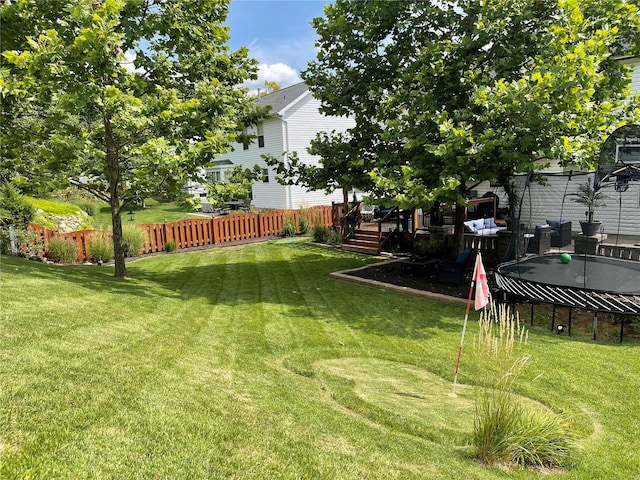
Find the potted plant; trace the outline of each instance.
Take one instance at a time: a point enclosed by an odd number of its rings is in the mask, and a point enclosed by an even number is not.
[[[586,221],[580,221],[583,235],[592,236],[597,234],[601,226],[601,221],[594,221],[594,212],[597,207],[605,206],[604,200],[608,197],[604,193],[591,184],[590,178],[589,181],[578,186],[578,192],[570,194],[569,195],[573,197],[575,202],[584,205],[587,209],[585,213]]]

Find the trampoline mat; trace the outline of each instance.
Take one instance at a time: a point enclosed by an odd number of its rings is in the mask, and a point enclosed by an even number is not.
[[[624,295],[640,295],[640,262],[624,260],[609,257],[574,255],[571,261],[567,264],[563,264],[560,259],[560,254],[547,254],[527,258],[522,260],[501,265],[497,268],[497,273],[505,276],[539,284],[582,289],[601,292]]]

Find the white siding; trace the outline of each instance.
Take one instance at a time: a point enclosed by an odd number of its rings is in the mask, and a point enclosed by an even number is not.
[[[291,106],[285,113],[285,141],[288,145],[288,152],[297,152],[298,156],[304,163],[318,165],[320,158],[307,152],[311,140],[315,138],[318,132],[324,131],[329,132],[333,131],[342,132],[355,125],[354,119],[339,117],[328,117],[319,113],[320,102],[307,92],[302,100]],[[290,189],[290,208],[297,208],[318,205],[328,205],[332,202],[342,202],[343,196],[341,190],[328,195],[323,191],[311,191],[293,185]]]
[[[249,145],[249,150],[244,150],[242,144],[233,144],[234,150],[219,156],[215,160],[231,160],[235,166],[239,164],[249,168],[258,165],[262,168],[266,168],[266,164],[260,156],[265,154],[280,158],[285,151],[296,152],[303,162],[317,165],[319,158],[306,152],[311,140],[321,131],[343,131],[354,125],[354,121],[350,119],[323,116],[318,112],[320,102],[312,98],[311,93],[307,92],[285,110],[282,117],[274,116],[263,122],[265,146],[260,149],[257,140]],[[333,202],[341,202],[343,197],[341,190],[328,195],[323,191],[312,192],[297,186],[283,186],[276,181],[274,169],[269,169],[269,183],[257,181],[253,187],[253,198],[252,205],[258,208],[296,208],[320,205],[329,205]],[[256,134],[256,128],[252,128],[249,133]]]
[[[532,184],[524,194],[524,198],[522,202],[521,221],[529,228],[546,223],[546,219],[557,219],[570,220],[572,224],[572,231],[579,233],[580,229],[579,221],[585,220],[585,207],[575,202],[570,194],[576,192],[580,183],[585,183],[589,177],[593,183],[593,175],[588,176],[574,176],[571,180],[566,176],[547,176],[547,185]],[[605,234],[640,236],[640,182],[630,182],[628,191],[620,193],[614,190],[613,183],[605,183],[603,189],[608,198],[605,201],[606,205],[596,209],[594,219],[602,222],[602,229]],[[501,208],[508,205],[502,188],[493,189],[488,188],[488,184],[482,184],[477,189],[480,197],[487,191],[492,191],[500,197],[499,204]]]
[[[630,70],[631,76],[631,94],[640,94],[640,59],[634,58],[636,59],[629,60],[624,62]]]

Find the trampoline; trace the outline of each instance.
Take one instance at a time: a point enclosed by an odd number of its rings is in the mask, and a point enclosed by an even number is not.
[[[495,272],[495,280],[499,289],[507,294],[526,299],[534,303],[545,303],[572,308],[586,309],[594,312],[594,340],[596,336],[598,312],[625,315],[640,315],[640,262],[608,257],[584,255],[576,256],[567,264],[561,262],[560,254],[546,254],[528,257],[499,265]]]

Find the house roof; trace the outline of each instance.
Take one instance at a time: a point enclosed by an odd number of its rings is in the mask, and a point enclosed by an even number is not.
[[[257,102],[260,106],[271,106],[271,111],[274,115],[280,113],[292,104],[296,102],[300,97],[308,91],[307,85],[303,82],[301,82],[274,92],[263,96],[258,99]]]

